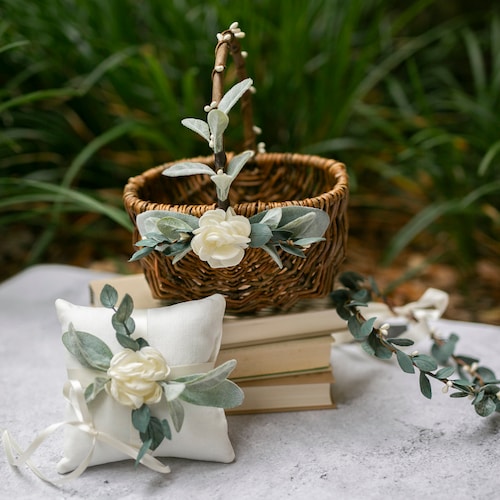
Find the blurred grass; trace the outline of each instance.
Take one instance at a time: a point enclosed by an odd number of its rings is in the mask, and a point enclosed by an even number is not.
[[[500,9],[494,1],[483,1],[480,10],[464,1],[419,0],[406,4],[392,0],[279,0],[273,1],[115,0],[49,0],[35,3],[24,0],[2,0],[0,11],[0,222],[5,238],[13,239],[0,254],[4,274],[28,264],[50,260],[67,260],[84,245],[91,259],[129,251],[128,222],[121,207],[120,192],[127,178],[159,163],[208,152],[202,144],[178,124],[185,116],[202,116],[202,107],[210,98],[210,77],[215,35],[236,19],[247,33],[242,45],[249,53],[248,70],[258,88],[254,101],[256,123],[263,128],[263,139],[271,151],[302,151],[335,157],[348,163],[352,186],[352,210],[364,215],[366,226],[384,220],[385,239],[375,244],[383,246],[386,264],[392,262],[409,244],[455,265],[468,277],[479,257],[498,258],[500,234]],[[241,138],[237,114],[230,115],[235,129],[229,143],[236,149]]]

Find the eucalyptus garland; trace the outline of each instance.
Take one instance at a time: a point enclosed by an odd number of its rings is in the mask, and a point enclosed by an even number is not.
[[[431,378],[440,381],[443,385],[442,393],[448,393],[451,389],[450,398],[469,398],[477,414],[484,417],[500,411],[500,381],[491,369],[480,365],[480,360],[474,357],[455,353],[459,337],[454,332],[446,339],[440,338],[435,334],[431,333],[432,343],[430,355],[414,351],[409,353],[400,348],[413,346],[413,340],[399,337],[388,338],[389,324],[375,326],[376,318],[365,318],[360,309],[366,307],[370,301],[377,299],[382,301],[391,308],[386,297],[380,291],[375,281],[371,278],[366,278],[356,272],[345,272],[338,278],[343,286],[330,294],[331,299],[340,317],[346,321],[350,332],[354,338],[368,354],[381,359],[389,359],[395,356],[398,364],[403,372],[411,374],[418,373],[420,392],[428,399],[432,398]],[[455,374],[458,378],[450,378]]]

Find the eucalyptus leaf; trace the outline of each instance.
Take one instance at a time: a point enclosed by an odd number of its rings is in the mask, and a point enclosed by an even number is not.
[[[356,315],[350,315],[347,320],[347,324],[350,332],[356,340],[362,340],[366,338],[372,332],[372,328],[369,329],[363,328],[364,325]]]
[[[352,293],[352,299],[357,302],[366,306],[368,301],[371,299],[369,290],[367,289],[360,289]]]
[[[135,243],[135,246],[140,247],[147,247],[153,249],[160,243],[157,239],[148,238],[144,238]],[[161,242],[162,244],[165,240],[162,234],[162,238]]]
[[[120,345],[125,348],[130,349],[134,351],[138,351],[140,350],[140,346],[137,341],[133,339],[129,336],[125,334],[116,332],[116,338]]]
[[[465,379],[458,379],[451,381],[453,382],[453,386],[459,389],[463,389],[469,391],[472,387],[470,381],[469,381]]]
[[[306,256],[304,252],[299,248],[298,248],[293,245],[284,242],[280,242],[279,245],[281,249],[290,254],[298,257],[305,258]]]
[[[414,365],[418,367],[422,371],[426,372],[430,372],[437,369],[437,364],[435,360],[431,357],[427,355],[421,354],[417,354],[419,355],[413,356],[413,361]]]
[[[149,344],[144,338],[141,337],[139,337],[135,339],[139,347],[139,350],[150,345]]]
[[[118,293],[115,288],[108,284],[105,284],[100,294],[100,301],[103,306],[107,308],[114,308],[118,300]]]
[[[181,121],[182,125],[191,130],[197,133],[202,137],[208,142],[210,141],[210,132],[208,124],[204,121],[199,119],[193,118],[186,118]]]
[[[185,161],[173,165],[165,169],[161,174],[170,177],[174,177],[194,175],[203,174],[214,175],[215,172],[208,165],[196,162]]]
[[[149,407],[144,404],[138,409],[133,409],[131,415],[133,427],[142,433],[146,433],[151,417],[151,413]]]
[[[176,264],[179,261],[192,250],[190,244],[186,244],[184,249],[181,251],[177,252],[174,256],[173,261],[172,259],[172,264]]]
[[[496,404],[493,400],[493,399],[489,397],[484,398],[474,405],[475,410],[477,414],[483,417],[486,417],[493,413],[496,409]]]
[[[361,324],[360,331],[361,329],[361,334],[363,338],[367,336],[372,332],[373,328],[373,326],[377,318],[376,317],[372,317]]]
[[[346,321],[349,320],[349,319],[352,315],[351,311],[343,304],[340,304],[336,306],[336,311],[340,318]]]
[[[269,254],[274,261],[278,266],[281,270],[283,268],[283,264],[279,255],[274,246],[269,244],[267,244],[261,247],[265,252]]]
[[[388,342],[394,345],[405,347],[408,347],[414,345],[414,341],[410,339],[402,338],[391,338],[386,340],[388,341]]]
[[[454,392],[456,393],[451,393],[450,396],[452,398],[459,398],[468,397],[469,394],[466,392]]]
[[[223,148],[223,135],[229,123],[229,119],[226,113],[221,110],[216,108],[211,110],[207,115],[207,119],[210,130],[212,136],[214,153],[222,152]]]
[[[397,351],[396,349],[396,357],[399,365],[403,372],[413,374],[415,371],[412,361],[412,358],[408,355],[402,351],[398,349]]]
[[[135,323],[132,317],[127,318],[125,321],[120,320],[116,313],[111,317],[111,322],[117,334],[119,334],[127,336],[131,334],[135,329]]]
[[[455,372],[455,368],[453,367],[443,367],[435,373],[435,375],[439,380],[448,379]]]
[[[108,378],[96,377],[93,383],[89,384],[85,390],[84,394],[86,403],[89,403],[94,400],[97,396],[105,387],[109,380]]]
[[[137,261],[153,252],[155,248],[151,247],[144,247],[137,251],[130,257],[129,262],[133,262]]]
[[[163,254],[169,256],[175,256],[183,253],[185,254],[191,249],[190,240],[186,240],[188,241],[177,242],[172,244],[167,245],[162,251]]]
[[[476,369],[476,373],[481,377],[482,377],[486,384],[487,383],[493,383],[496,379],[495,373],[490,369],[486,367],[479,367]]]
[[[455,334],[451,334],[449,338],[441,345],[434,343],[431,349],[431,353],[434,358],[441,364],[446,364],[451,356],[452,356],[456,347],[459,337]]]
[[[360,290],[360,284],[365,280],[363,276],[357,272],[351,271],[346,271],[339,276],[339,280],[341,284],[352,291],[356,291]]]
[[[430,382],[425,374],[425,372],[421,371],[420,370],[419,380],[419,384],[421,393],[427,398],[430,399],[432,398],[432,390]]]
[[[483,399],[485,397],[485,393],[482,389],[481,391],[477,392],[471,403],[472,405],[476,405],[480,403]]]
[[[115,314],[116,321],[123,323],[130,317],[133,311],[134,307],[133,300],[127,292],[124,296]]]
[[[392,351],[383,345],[381,341],[377,336],[373,330],[365,341],[373,351],[373,355],[381,359],[390,359],[392,356]]]
[[[143,443],[139,451],[135,461],[135,466],[137,467],[141,460],[150,448],[152,443],[152,438],[147,438]]]
[[[143,441],[151,439],[150,449],[155,450],[161,443],[165,437],[171,440],[171,435],[169,425],[166,429],[161,421],[156,417],[152,416],[149,421],[148,427],[145,433],[140,432],[140,436]],[[165,435],[165,430],[167,430],[168,436]]]
[[[253,248],[261,247],[267,243],[272,237],[272,232],[270,228],[266,224],[260,223],[251,224],[250,242],[249,246]]]
[[[251,78],[247,78],[232,86],[226,93],[222,98],[218,104],[218,109],[227,114],[243,95],[253,84],[253,80]]]
[[[273,236],[271,242],[274,243],[279,243],[284,241],[285,242],[291,239],[293,235],[290,231],[284,231],[277,229],[272,231]]]
[[[227,174],[231,176],[233,179],[236,178],[239,173],[244,166],[248,161],[248,160],[254,156],[254,152],[251,150],[247,150],[233,157],[229,162],[227,168]]]
[[[91,368],[102,371],[107,371],[113,354],[106,344],[99,338],[91,334],[75,330],[72,324],[70,323],[68,331],[63,334],[62,339],[63,343],[69,352],[85,367]]]

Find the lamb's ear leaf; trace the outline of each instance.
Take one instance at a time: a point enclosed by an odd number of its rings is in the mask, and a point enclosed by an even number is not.
[[[191,130],[197,133],[202,137],[208,142],[210,141],[210,132],[208,124],[204,121],[199,119],[193,118],[187,118],[182,120],[181,121],[182,125]]]
[[[191,162],[188,161],[175,164],[165,169],[161,174],[170,177],[175,177],[202,174],[214,175],[214,170],[207,165],[201,163],[195,162]]]
[[[250,247],[255,248],[261,247],[267,243],[272,237],[272,232],[270,228],[265,224],[260,223],[251,224],[251,230],[250,237],[251,241],[249,245]]]
[[[234,178],[224,173],[220,174],[212,175],[211,179],[216,186],[217,198],[221,201],[227,200],[229,193],[230,187]]]
[[[186,233],[190,233],[193,229],[190,224],[180,218],[176,216],[166,216],[166,217],[159,219],[157,223],[157,227],[160,232],[171,241],[175,241],[179,238],[179,234],[183,232]]]
[[[230,161],[227,168],[227,174],[234,178],[237,176],[243,167],[248,161],[250,158],[254,156],[254,152],[250,150],[247,150],[233,157]]]
[[[223,150],[223,135],[229,123],[229,119],[226,113],[216,108],[211,110],[208,114],[207,119],[211,134],[213,142],[213,148],[215,154]]]
[[[231,88],[227,91],[218,104],[218,109],[228,114],[230,110],[248,89],[252,86],[253,82],[252,78],[248,78],[236,84]]]
[[[113,356],[112,352],[102,340],[91,334],[75,330],[74,326],[70,323],[67,331],[63,334],[62,339],[63,343],[67,349],[84,367],[93,368],[102,371],[107,371],[110,365],[110,361]]]
[[[283,225],[280,225],[279,229],[290,231],[297,238],[322,237],[324,233],[330,224],[330,220],[326,212],[318,209],[303,207],[284,207],[282,222],[284,222],[285,216],[289,214],[287,209],[295,209],[304,208],[307,210],[301,215],[299,215]]]

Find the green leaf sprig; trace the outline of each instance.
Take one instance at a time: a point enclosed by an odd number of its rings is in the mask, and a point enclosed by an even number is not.
[[[230,360],[206,373],[194,374],[177,378],[158,381],[163,392],[166,409],[177,432],[181,431],[184,420],[185,410],[182,402],[203,406],[223,408],[232,408],[240,405],[243,400],[243,392],[236,384],[227,378],[236,365],[236,360]],[[62,337],[63,343],[70,353],[85,367],[107,374],[113,355],[106,343],[92,334],[76,330],[71,323]],[[138,351],[149,345],[142,337],[133,338],[135,323],[132,317],[134,307],[132,298],[126,294],[117,308],[118,293],[111,285],[105,285],[100,295],[100,300],[103,306],[114,310],[111,320],[118,341],[123,348]],[[172,432],[168,420],[154,417],[148,404],[144,404],[140,407],[131,410],[132,425],[139,433],[142,444],[135,463],[137,466],[147,451],[156,449],[164,439],[172,440]],[[109,376],[96,376],[95,380],[85,388],[85,398],[87,403],[92,402],[106,387],[111,380]]]
[[[286,206],[263,211],[249,218],[251,229],[249,246],[253,248],[261,248],[269,254],[279,267],[284,267],[278,252],[278,248],[292,255],[304,258],[307,256],[304,251],[310,245],[324,240],[323,235],[330,223],[329,215],[322,210],[308,207],[292,206]],[[191,250],[191,241],[193,237],[193,232],[198,226],[199,219],[194,216],[171,211],[152,211],[139,214],[137,218],[137,225],[144,238],[135,244],[141,248],[132,255],[130,261],[136,261],[156,250],[168,256],[174,256],[173,263],[177,262]]]
[[[416,351],[409,354],[399,347],[411,347],[414,343],[411,339],[399,338],[388,338],[389,324],[374,327],[376,318],[365,319],[360,309],[376,298],[383,301],[392,309],[386,298],[380,291],[372,278],[365,279],[362,275],[354,272],[345,272],[338,278],[343,286],[331,293],[330,297],[340,317],[346,321],[350,332],[356,341],[360,342],[364,352],[381,359],[389,359],[395,356],[399,366],[403,372],[412,374],[418,371],[420,392],[428,399],[432,399],[431,377],[443,383],[443,393],[447,393],[451,388],[456,390],[449,395],[453,398],[469,398],[477,414],[484,417],[500,411],[500,381],[491,369],[479,365],[479,360],[473,357],[454,354],[459,337],[454,333],[447,339],[441,339],[432,333],[433,343],[430,356]],[[460,378],[452,379],[450,378],[456,371]]]

